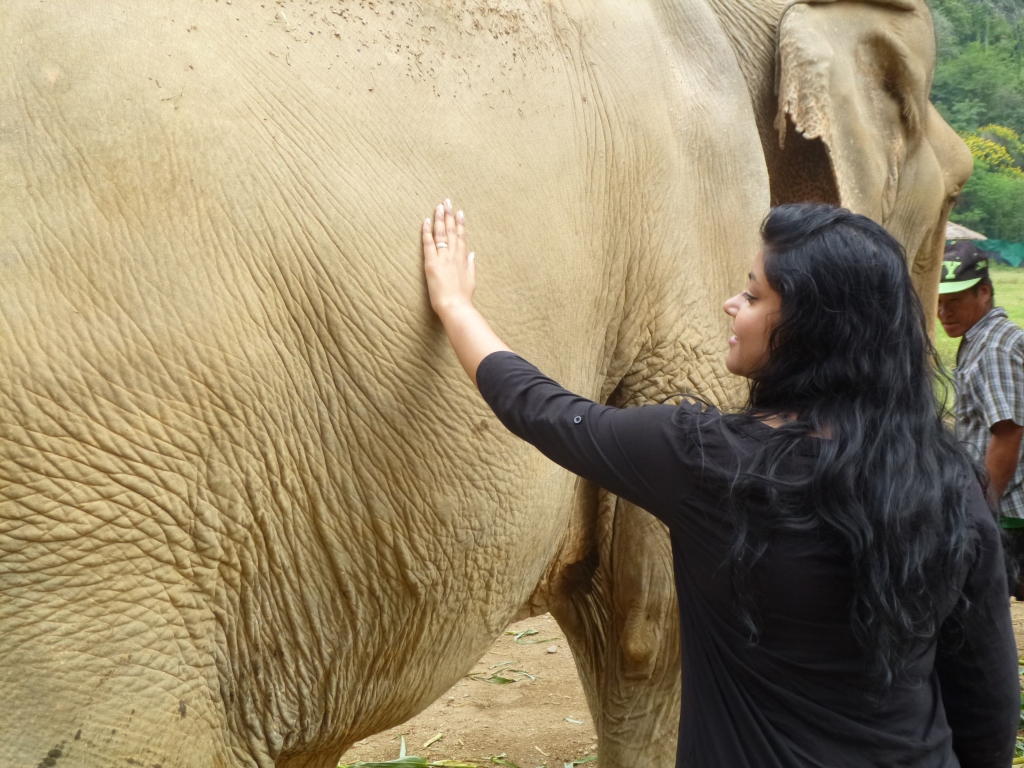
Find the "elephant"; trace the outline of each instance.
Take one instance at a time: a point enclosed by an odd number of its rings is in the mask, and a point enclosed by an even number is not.
[[[927,101],[934,49],[924,1],[781,4],[764,0],[518,0],[81,1],[73,6],[12,0],[0,31],[4,110],[0,116],[0,670],[0,766],[328,768],[356,741],[415,715],[465,673],[511,620],[550,609],[567,634],[599,733],[602,768],[672,765],[679,698],[679,641],[667,535],[653,518],[557,468],[502,430],[459,370],[426,298],[417,239],[418,222],[447,193],[467,209],[481,279],[477,301],[502,337],[562,384],[595,400],[630,407],[688,391],[722,405],[739,403],[744,390],[723,368],[727,320],[718,303],[739,284],[758,245],[758,224],[771,203],[816,198],[846,205],[879,219],[903,241],[925,303],[934,302],[943,222],[970,169],[969,153]]]

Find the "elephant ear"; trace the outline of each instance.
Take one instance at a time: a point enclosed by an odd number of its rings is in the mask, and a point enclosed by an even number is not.
[[[876,2],[832,2],[828,0],[791,0],[784,8],[778,30],[776,80],[778,110],[775,121],[780,147],[771,171],[773,204],[811,200],[840,204],[885,224],[895,204],[903,162],[922,136],[922,125],[928,118],[928,99],[934,55],[934,36],[930,14],[922,0],[880,0]]]

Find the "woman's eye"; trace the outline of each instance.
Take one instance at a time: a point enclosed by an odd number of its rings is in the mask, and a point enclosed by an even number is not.
[[[751,302],[755,300],[755,297],[748,292],[744,291],[742,295],[746,301]]]

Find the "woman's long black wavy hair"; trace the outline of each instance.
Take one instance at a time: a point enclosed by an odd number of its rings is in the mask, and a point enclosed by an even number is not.
[[[731,555],[734,582],[743,594],[746,575],[764,552],[773,530],[824,527],[840,540],[852,559],[855,583],[851,615],[853,631],[867,654],[868,670],[883,692],[904,679],[909,650],[936,636],[943,612],[954,604],[972,541],[967,496],[975,471],[942,419],[945,409],[936,392],[939,365],[900,245],[881,225],[845,209],[819,204],[794,204],[773,208],[762,224],[764,272],[768,283],[781,297],[781,309],[769,339],[769,361],[751,378],[748,408],[723,418],[724,424],[776,416],[784,422],[730,480],[737,524]],[[809,435],[824,437],[812,473],[794,477],[785,460]],[[756,621],[744,610],[749,629],[756,634]]]

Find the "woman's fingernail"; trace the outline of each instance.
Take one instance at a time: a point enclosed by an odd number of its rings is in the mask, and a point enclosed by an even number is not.
[[[446,209],[446,210],[450,211],[452,209],[452,205],[450,199],[445,198],[444,205]]]
[[[431,218],[430,217],[426,217],[428,218],[425,218],[424,223],[425,225],[429,226],[431,222]]]
[[[438,215],[443,215],[444,211],[444,206],[439,204],[437,208],[437,211]]]
[[[469,261],[469,262],[473,262],[475,258],[475,252],[471,252],[468,257]]]
[[[456,215],[457,219],[461,221],[464,220],[464,214],[462,210],[458,211]]]

